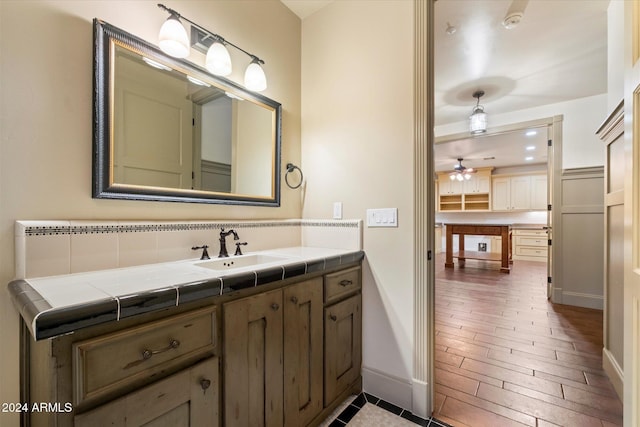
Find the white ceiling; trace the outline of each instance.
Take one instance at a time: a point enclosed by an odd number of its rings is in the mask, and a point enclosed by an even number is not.
[[[486,91],[480,102],[484,107],[490,124],[492,114],[498,114],[605,93],[607,89],[607,11],[609,0],[438,0],[435,4],[435,125],[466,121],[476,101],[471,94],[479,89]],[[462,163],[469,167],[494,166],[509,166],[531,163],[523,159],[532,153],[523,150],[526,145],[536,145],[534,163],[546,162],[546,136],[539,131],[535,141],[518,134],[482,137],[435,145],[436,170],[449,170],[460,156],[469,160]],[[280,0],[302,19],[332,2],[315,0]],[[524,9],[520,24],[509,31],[501,24],[509,10]],[[447,25],[457,28],[454,34],[447,34]],[[492,162],[479,160],[486,157],[496,157]]]

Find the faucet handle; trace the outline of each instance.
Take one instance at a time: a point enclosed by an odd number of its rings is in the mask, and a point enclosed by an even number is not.
[[[200,259],[202,260],[206,260],[210,259],[207,249],[209,246],[205,244],[206,245],[199,246],[195,246],[190,249],[195,250],[203,249],[203,251]]]
[[[240,243],[236,243],[236,250],[234,255],[242,255],[241,249],[240,247],[241,245],[246,246],[247,244],[247,242],[238,242]]]

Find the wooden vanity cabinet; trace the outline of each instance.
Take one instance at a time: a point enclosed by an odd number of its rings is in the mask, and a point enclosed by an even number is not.
[[[361,284],[361,269],[358,267],[326,275],[324,280],[325,284],[324,335],[324,362],[325,366],[324,377],[324,394],[325,406],[333,401],[361,376],[362,346]]]
[[[218,411],[219,389],[218,374],[219,370],[217,357],[213,357],[173,375],[109,403],[103,405],[91,411],[76,416],[74,420],[74,427],[116,426],[131,427],[145,426],[150,427],[174,427],[217,426],[219,417]]]
[[[225,427],[284,426],[297,427],[320,424],[349,394],[360,390],[362,344],[361,293],[361,268],[357,266],[289,285],[282,288],[235,300],[223,305],[224,381],[223,388]]]
[[[224,370],[225,426],[305,426],[322,411],[322,330],[322,278],[314,278],[280,289],[240,299],[224,305]]]
[[[125,320],[121,323],[106,324],[49,340],[30,341],[30,398],[31,403],[44,402],[68,402],[73,411],[45,412],[31,412],[26,425],[38,427],[104,426],[218,426],[220,393],[218,346],[219,333],[216,306],[211,306],[161,318],[153,317],[144,321]]]

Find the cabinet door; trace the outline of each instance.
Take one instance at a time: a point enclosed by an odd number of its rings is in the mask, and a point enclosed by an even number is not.
[[[448,174],[441,174],[438,178],[438,182],[439,194],[442,195],[463,194],[463,182],[455,180],[451,180]]]
[[[509,178],[494,178],[492,188],[492,209],[497,211],[510,210],[510,182]]]
[[[225,427],[239,426],[246,427],[283,426],[283,337],[282,290],[275,290],[224,304],[224,409]]]
[[[324,398],[325,404],[332,402],[336,397],[358,378],[360,374],[362,349],[361,336],[362,323],[361,312],[361,294],[357,294],[341,302],[325,308],[324,320],[325,324],[325,359]]]
[[[538,210],[547,210],[547,175],[535,175],[531,177],[531,209]]]
[[[218,359],[214,357],[176,374],[88,412],[78,415],[74,419],[74,425],[78,427],[111,426],[134,427],[142,426],[153,427],[184,427],[219,426],[219,417],[218,404],[219,400]]]
[[[476,183],[476,187],[475,188],[477,193],[489,193],[491,189],[491,178],[489,174],[482,174],[478,173],[476,177],[471,179],[475,179]]]
[[[285,426],[297,427],[306,425],[323,410],[323,350],[323,282],[321,277],[284,288],[283,292],[284,318],[284,414]]]
[[[531,199],[530,176],[519,176],[510,178],[510,209],[515,210],[530,209],[531,205]]]

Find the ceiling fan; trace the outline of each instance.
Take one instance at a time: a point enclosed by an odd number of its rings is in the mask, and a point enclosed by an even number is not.
[[[466,167],[462,164],[463,158],[457,158],[458,164],[454,166],[454,171],[449,174],[450,180],[456,180],[460,181],[467,180],[471,179],[471,175],[477,171],[475,169]]]

